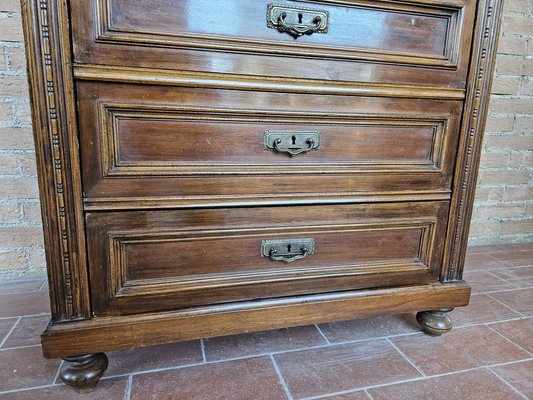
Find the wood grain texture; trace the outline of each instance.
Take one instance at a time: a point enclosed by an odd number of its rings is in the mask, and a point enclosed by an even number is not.
[[[502,0],[487,0],[479,2],[476,31],[469,77],[468,93],[465,103],[464,118],[454,180],[454,184],[447,239],[446,254],[441,277],[443,281],[453,281],[462,279],[469,230],[474,200],[483,136],[487,114],[500,28],[500,22],[502,10]]]
[[[93,312],[96,316],[125,314],[175,309],[187,306],[297,294],[433,282],[438,279],[448,207],[448,202],[388,203],[363,205],[309,206],[232,209],[91,213],[87,215],[88,243]],[[261,257],[261,242],[268,239],[301,238],[312,237],[316,244],[315,253],[289,265]]]
[[[84,64],[107,64],[208,72],[231,73],[242,75],[300,77],[320,79],[386,83],[436,84],[447,87],[464,87],[470,47],[475,4],[475,0],[442,2],[415,1],[409,2],[361,1],[320,1],[298,2],[294,5],[327,10],[330,14],[330,28],[327,34],[305,36],[295,40],[291,36],[266,27],[267,0],[251,2],[237,0],[223,4],[214,0],[180,1],[159,0],[141,12],[143,2],[125,7],[120,0],[102,0],[72,1],[73,17],[73,40],[75,61]]]
[[[147,10],[142,3],[131,4],[124,0],[98,1],[100,27],[96,42],[121,42],[137,44],[157,43],[167,46],[210,48],[214,50],[223,49],[314,57],[321,56],[333,58],[357,58],[381,61],[408,62],[410,56],[414,63],[454,67],[458,49],[446,44],[455,44],[459,35],[457,22],[461,9],[448,9],[399,5],[376,2],[362,6],[324,2],[315,4],[301,3],[304,8],[312,6],[329,14],[328,29],[324,35],[305,35],[295,40],[269,28],[265,22],[268,1],[233,1],[222,4],[216,0],[200,0],[175,2],[166,0],[155,0]],[[387,20],[387,24],[376,24],[383,20]]]
[[[249,198],[250,196],[282,199],[287,196],[307,196],[317,198],[330,194],[366,195],[369,199],[375,193],[395,194],[431,191],[443,193],[450,190],[460,122],[459,115],[462,105],[459,101],[419,99],[400,99],[384,97],[336,96],[261,92],[185,87],[98,83],[78,82],[81,155],[85,197],[90,202],[100,199],[150,198],[154,199],[164,197],[193,204],[200,198],[209,199],[210,204]],[[153,158],[135,166],[118,165],[117,147],[135,146],[135,140],[121,141],[108,131],[121,131],[120,122],[112,117],[113,109],[128,110],[158,110],[161,118],[174,116],[191,120],[180,141],[174,135],[178,132],[176,125],[166,127],[151,114],[142,145],[130,150],[137,156],[143,151],[155,150]],[[312,131],[323,128],[322,150],[291,158],[282,164],[268,160],[286,159],[287,156],[264,150],[262,136],[266,130],[281,128],[291,130],[291,126]],[[426,140],[426,149],[419,135],[415,135],[413,129],[402,131],[393,143],[393,132],[382,127],[362,137],[363,125],[381,121],[395,127],[424,123],[433,125],[431,137]],[[233,164],[224,166],[218,159],[206,164],[205,158],[211,145],[216,147],[215,152],[226,154]],[[328,130],[358,119],[360,126],[344,130],[345,138],[335,145],[335,132]],[[408,157],[421,150],[426,153],[426,164],[402,162],[401,157]],[[236,120],[233,129],[238,129],[232,142],[223,140],[225,128],[232,120]],[[391,161],[371,164],[372,152],[388,152]],[[215,119],[211,128],[201,124],[201,119]],[[128,117],[128,135],[135,132],[131,125],[135,119]],[[169,156],[175,160],[186,168],[172,167]],[[313,165],[300,163],[304,159],[317,160]],[[347,151],[343,159],[334,159],[335,155]],[[128,185],[124,185],[120,178],[128,178]],[[247,121],[257,121],[258,125],[246,124]],[[133,201],[131,207],[137,207],[139,202]],[[190,165],[195,161],[203,166]],[[415,136],[410,143],[408,136]],[[318,157],[325,152],[326,158]]]
[[[471,290],[461,279],[501,11],[501,0],[311,0],[290,4],[328,11],[328,33],[294,37],[266,26],[266,0],[225,2],[224,14],[217,0],[164,0],[128,2],[121,0],[22,0],[53,319],[42,338],[45,357],[72,357],[139,346],[393,313],[446,309],[467,304]],[[321,147],[293,158],[264,148],[265,131],[321,131]],[[263,254],[263,240],[313,238],[314,252],[288,265]]]
[[[179,86],[202,88],[235,89],[266,92],[279,92],[309,94],[405,98],[422,98],[448,100],[463,100],[465,95],[465,87],[449,87],[445,85],[438,86],[434,79],[423,84],[395,83],[380,83],[369,80],[353,82],[347,81],[341,78],[335,80],[276,77],[206,72],[186,71],[178,71],[169,69],[85,64],[74,64],[74,75],[79,80],[113,82],[173,86]]]
[[[52,307],[52,318],[56,321],[85,318],[90,315],[83,216],[82,212],[80,172],[77,148],[77,137],[74,109],[73,83],[69,67],[69,37],[64,3],[46,0],[22,0],[22,8],[29,80],[31,90],[33,125],[39,174],[39,185],[42,211],[44,222],[44,234],[47,258],[49,283]]]
[[[65,357],[86,352],[100,352],[203,338],[287,327],[384,315],[405,313],[423,309],[435,309],[453,306],[457,307],[467,305],[470,297],[470,287],[463,282],[456,283],[424,285],[381,289],[369,291],[349,291],[334,293],[291,297],[188,309],[172,312],[120,317],[105,317],[66,324],[50,324],[42,336],[44,356],[48,358]]]
[[[448,130],[458,125],[454,119],[454,109],[447,114],[433,115],[415,112],[396,116],[384,115],[325,113],[320,114],[287,112],[238,109],[185,107],[131,103],[121,103],[118,97],[108,103],[98,100],[100,125],[97,130],[89,130],[90,140],[99,141],[104,162],[103,170],[106,177],[149,176],[163,175],[168,176],[228,174],[278,174],[376,171],[407,170],[441,170],[451,163],[443,161],[443,155],[451,156],[447,150],[454,135]],[[317,132],[320,140],[316,150],[293,157],[286,153],[273,151],[265,147],[264,136],[270,131],[296,135],[300,132]]]

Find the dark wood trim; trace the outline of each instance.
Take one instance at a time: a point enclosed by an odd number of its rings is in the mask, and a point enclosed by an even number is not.
[[[335,193],[331,195],[294,195],[286,196],[282,195],[244,196],[216,196],[194,197],[134,197],[88,198],[84,199],[86,211],[104,211],[152,209],[180,209],[234,207],[244,207],[302,205],[350,204],[374,202],[398,202],[450,200],[450,190],[433,190],[427,191],[371,192],[359,193],[354,192],[343,194]]]
[[[472,52],[462,130],[454,180],[452,199],[447,238],[447,243],[441,279],[446,282],[462,279],[463,270],[471,217],[474,201],[481,149],[487,114],[500,28],[500,23],[503,0],[485,0],[479,2],[478,8],[476,32]]]
[[[290,79],[261,76],[241,75],[201,72],[180,71],[161,69],[130,67],[122,67],[106,65],[96,65],[74,64],[74,78],[81,80],[147,84],[203,88],[211,88],[237,90],[314,94],[383,97],[439,99],[446,100],[463,100],[465,93],[464,89],[415,85],[383,84],[360,82],[327,81],[322,80],[294,78]]]
[[[88,288],[81,188],[77,147],[76,119],[74,109],[73,81],[69,67],[70,49],[65,2],[50,0],[21,0],[32,106],[33,122],[39,178],[40,196],[44,223],[44,233],[48,265],[53,267],[48,268],[53,321],[86,318],[90,316],[90,305]]]
[[[417,311],[423,309],[434,309],[468,305],[471,288],[463,282],[440,284],[359,291],[353,291],[265,300],[195,308],[163,313],[121,317],[105,317],[66,324],[50,324],[42,336],[44,356],[48,358],[65,357],[79,354],[103,352],[194,339],[241,333],[244,329],[248,332],[325,322]]]

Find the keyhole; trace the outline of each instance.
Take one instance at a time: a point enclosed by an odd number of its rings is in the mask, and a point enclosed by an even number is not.
[[[303,20],[303,14],[299,13],[298,16],[299,23],[301,24]]]
[[[296,145],[296,136],[293,135],[292,138],[292,145]]]
[[[292,246],[290,245],[288,245],[287,248],[288,253],[290,253],[292,248]]]

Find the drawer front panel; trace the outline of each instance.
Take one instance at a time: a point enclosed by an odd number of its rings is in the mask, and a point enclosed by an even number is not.
[[[148,7],[146,1],[104,0],[81,1],[77,0],[72,2],[73,34],[76,61],[84,63],[111,63],[166,68],[166,62],[181,58],[180,64],[172,67],[178,69],[207,70],[214,72],[241,73],[239,63],[248,64],[248,73],[256,75],[271,74],[274,65],[292,70],[288,75],[320,78],[320,73],[308,70],[307,64],[300,65],[296,57],[319,63],[334,62],[344,71],[341,62],[347,60],[412,66],[428,69],[434,68],[451,77],[464,74],[469,49],[470,29],[462,29],[462,24],[472,24],[474,1],[452,1],[434,6],[414,2],[408,3],[355,1],[347,2],[336,1],[282,2],[237,0],[229,2],[214,0],[152,0]],[[258,61],[262,57],[270,62],[262,69]],[[200,57],[212,57],[213,62],[199,63]],[[207,55],[195,50],[212,50],[215,54]],[[306,33],[299,35],[294,29],[295,24],[300,30]],[[367,74],[364,79],[362,75],[356,80],[365,80],[373,74]],[[113,51],[113,58],[107,55]],[[317,26],[317,16],[321,19]]]
[[[198,210],[100,213],[89,213],[87,217],[92,291],[95,295],[93,307],[98,315],[122,314],[130,310],[144,312],[205,304],[335,290],[432,282],[438,279],[448,203],[352,205],[339,206]]]
[[[185,197],[210,196],[214,199],[226,196],[297,195],[312,195],[331,192],[352,193],[359,191],[366,194],[387,190],[449,191],[459,128],[458,115],[462,102],[453,101],[397,99],[256,92],[214,89],[195,89],[184,87],[144,86],[80,82],[78,86],[84,191],[88,198],[163,196]],[[125,186],[121,179],[129,179]],[[280,145],[273,145],[278,138]]]
[[[442,164],[442,148],[444,137],[449,135],[448,129],[450,116],[413,115],[411,119],[405,116],[356,116],[333,114],[327,118],[323,116],[311,116],[305,113],[289,115],[285,119],[278,114],[270,113],[260,116],[252,110],[215,110],[158,108],[147,105],[125,105],[101,104],[103,153],[107,155],[107,176],[209,174],[218,173],[263,174],[268,172],[283,173],[335,169],[388,169],[407,170],[415,168],[430,170],[439,169]],[[276,139],[283,143],[274,145]]]
[[[286,3],[284,11],[290,20],[292,13],[300,14],[300,19],[307,19],[307,14],[323,11],[326,27],[319,33],[304,34],[295,39],[289,32],[281,33],[272,27],[280,20],[267,6],[273,2],[240,0],[228,2],[216,0],[187,0],[183,1],[151,0],[152,7],[147,9],[145,1],[132,2],[125,0],[102,0],[100,4],[103,17],[101,40],[129,40],[134,43],[142,38],[148,41],[166,36],[169,42],[177,46],[189,44],[212,48],[227,48],[228,43],[252,51],[262,51],[250,45],[269,45],[273,51],[282,50],[309,56],[309,50],[330,51],[332,57],[357,57],[356,51],[367,51],[385,59],[389,56],[412,56],[427,57],[426,62],[435,63],[439,60],[443,63],[456,58],[456,49],[447,49],[446,42],[454,43],[458,32],[456,21],[458,11],[429,8],[406,7],[410,12],[403,13],[386,8],[370,7],[366,8],[318,3],[296,2]],[[386,24],[376,24],[376,20],[387,20]],[[306,21],[301,24],[314,25]],[[291,8],[296,5],[302,9]]]

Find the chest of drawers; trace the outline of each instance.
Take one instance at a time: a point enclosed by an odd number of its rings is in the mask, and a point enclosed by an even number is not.
[[[470,289],[461,276],[493,66],[501,5],[499,0],[321,0],[296,1],[236,0],[22,0],[53,318],[42,337],[45,357],[64,357],[61,378],[76,387],[94,386],[108,365],[104,352],[175,341],[385,314],[418,311],[417,318],[425,332],[438,335],[452,328],[447,310],[468,304]]]

